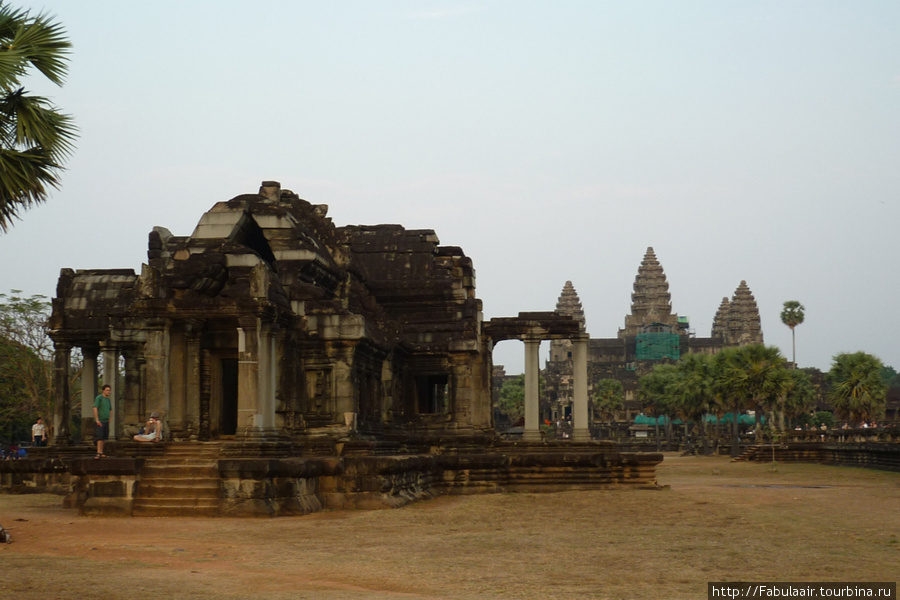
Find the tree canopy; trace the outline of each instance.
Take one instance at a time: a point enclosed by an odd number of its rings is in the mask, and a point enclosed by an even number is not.
[[[524,407],[525,387],[524,374],[505,380],[500,390],[498,406],[499,410],[509,418],[510,422],[514,424],[524,416]]]
[[[883,365],[880,359],[864,352],[838,354],[833,359],[832,366],[826,377],[830,385],[828,397],[835,410],[850,421],[855,423],[880,417],[884,411],[888,386],[882,376]]]
[[[780,316],[782,322],[792,330],[798,325],[804,323],[805,311],[805,307],[798,301],[794,300],[784,301],[783,309]]]
[[[46,333],[49,304],[43,296],[20,297],[14,289],[12,295],[0,294],[0,421],[7,424],[6,430],[0,433],[11,436],[27,427],[38,416],[43,416],[51,424],[53,369],[52,357],[53,353],[52,344]]]
[[[624,387],[620,381],[613,379],[603,379],[594,384],[593,402],[594,408],[600,417],[611,417],[618,411],[624,409]]]
[[[661,363],[655,365],[650,373],[640,378],[638,394],[645,409],[658,416],[674,414],[674,401],[669,391],[669,387],[677,377],[678,369],[675,364]]]
[[[32,15],[30,11],[15,9],[4,3],[0,3],[0,231],[7,231],[20,212],[47,199],[50,187],[58,188],[64,160],[71,154],[77,130],[71,117],[58,111],[47,98],[29,94],[22,85],[22,79],[34,68],[56,85],[62,85],[67,71],[70,44],[62,27],[45,14]]]
[[[900,388],[900,375],[892,366],[884,365],[881,370],[881,376],[883,380],[890,389],[896,388]]]

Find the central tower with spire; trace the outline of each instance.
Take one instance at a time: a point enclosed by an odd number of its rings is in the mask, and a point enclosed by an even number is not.
[[[676,332],[678,327],[678,316],[672,313],[671,299],[668,283],[663,269],[658,260],[652,247],[648,247],[637,273],[633,287],[631,313],[625,317],[625,327],[618,332],[618,337],[622,339],[640,334],[648,327],[652,325],[662,325]]]

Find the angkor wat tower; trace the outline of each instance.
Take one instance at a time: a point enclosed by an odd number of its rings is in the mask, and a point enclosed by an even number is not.
[[[571,415],[574,401],[573,370],[573,344],[570,338],[550,341],[550,359],[543,374],[546,383],[545,388],[544,408],[542,412],[546,413],[545,420],[549,415],[556,419]],[[561,315],[571,317],[578,322],[580,332],[586,332],[586,325],[583,307],[576,291],[571,281],[566,281],[557,303],[555,312]]]
[[[585,317],[581,302],[575,289],[571,281],[567,281],[564,286],[557,303],[555,312],[564,315],[572,317],[579,323],[580,331],[586,331],[586,324]],[[572,344],[571,340],[552,340],[550,346],[551,360],[563,361],[571,359]]]
[[[723,299],[713,321],[712,336],[721,338],[727,346],[740,346],[757,343],[763,343],[763,336],[758,308],[754,297],[746,283],[742,279],[730,302],[727,297]]]
[[[755,299],[745,281],[741,281],[731,300],[724,298],[714,318],[711,337],[705,338],[695,337],[688,318],[673,312],[667,279],[652,247],[648,247],[637,273],[633,287],[631,313],[625,317],[625,325],[615,338],[590,339],[588,348],[589,392],[600,379],[615,379],[621,381],[625,389],[627,418],[641,410],[636,395],[639,378],[651,370],[654,365],[663,361],[676,361],[685,353],[717,353],[723,348],[763,342],[759,312]],[[545,419],[563,419],[570,411],[571,354],[564,342],[552,342],[550,356],[543,375],[546,382],[543,407]],[[557,305],[557,312],[575,317],[584,323],[584,310],[571,282],[566,282]]]
[[[623,338],[637,335],[642,332],[644,328],[652,324],[657,324],[674,329],[678,328],[678,316],[672,313],[671,297],[667,280],[662,267],[659,263],[652,247],[648,247],[640,266],[633,287],[631,313],[625,317],[625,328],[619,330],[618,337]]]

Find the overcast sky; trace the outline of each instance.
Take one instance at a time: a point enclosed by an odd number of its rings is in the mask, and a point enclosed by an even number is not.
[[[327,204],[336,225],[393,223],[435,230],[443,245],[461,246],[474,262],[485,318],[553,308],[567,279],[580,293],[591,337],[615,337],[630,309],[633,280],[647,247],[652,245],[668,277],[674,312],[688,316],[698,336],[708,336],[718,304],[745,279],[759,304],[765,340],[790,357],[790,331],[778,319],[784,300],[798,300],[806,306],[806,322],[797,328],[798,364],[827,370],[835,353],[863,350],[900,369],[899,257],[900,236],[900,1],[688,1],[252,2],[125,2],[78,0],[10,3],[55,14],[74,44],[68,81],[61,90],[32,75],[26,89],[49,96],[76,120],[81,134],[59,191],[0,236],[0,289],[53,296],[60,268],[131,268],[139,272],[153,225],[188,236],[203,212],[272,178],[315,204]],[[524,346],[514,341],[498,345],[494,361],[520,373]]]

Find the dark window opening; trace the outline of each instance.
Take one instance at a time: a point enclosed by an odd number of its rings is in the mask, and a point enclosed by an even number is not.
[[[421,414],[439,414],[449,412],[449,377],[445,375],[418,376],[416,380],[418,403],[418,412]]]

